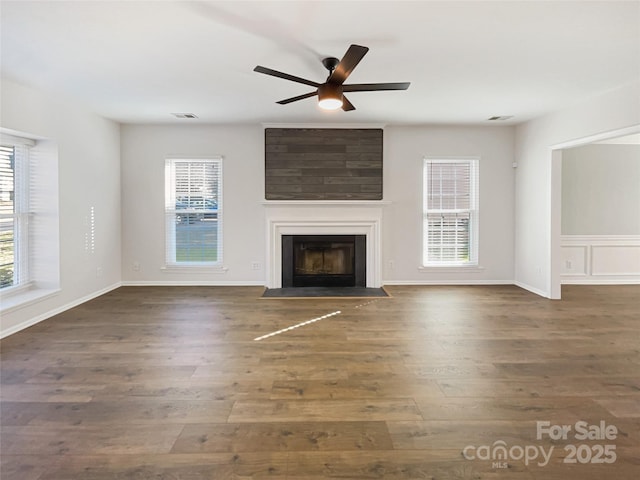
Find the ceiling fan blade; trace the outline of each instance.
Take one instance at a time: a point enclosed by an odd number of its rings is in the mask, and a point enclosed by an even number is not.
[[[304,84],[315,87],[317,88],[320,84],[316,82],[299,77],[291,75],[268,68],[260,66],[256,66],[253,71],[276,77],[281,78],[295,82]]]
[[[354,105],[343,95],[343,105],[342,107],[343,111],[351,111],[356,109]]]
[[[358,84],[343,85],[343,91],[346,92],[369,91],[400,90],[406,90],[410,87],[410,82],[398,82],[396,83],[380,83]]]
[[[315,96],[317,95],[317,91],[313,92],[312,92],[294,97],[293,97],[276,102],[277,103],[283,105]]]
[[[362,59],[369,49],[368,47],[361,46],[352,44],[347,51],[328,79],[327,81],[331,83],[343,84],[347,78]]]

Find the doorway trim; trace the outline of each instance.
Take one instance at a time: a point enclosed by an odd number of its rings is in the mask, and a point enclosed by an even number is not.
[[[593,143],[618,137],[640,133],[640,124],[632,126],[600,133],[555,144],[550,147],[550,239],[550,284],[550,299],[561,299],[561,268],[560,264],[561,254],[561,237],[562,185],[562,158],[564,149],[587,145]]]

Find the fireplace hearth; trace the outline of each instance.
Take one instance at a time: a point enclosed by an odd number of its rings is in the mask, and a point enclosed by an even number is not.
[[[366,287],[366,235],[282,235],[282,287]]]

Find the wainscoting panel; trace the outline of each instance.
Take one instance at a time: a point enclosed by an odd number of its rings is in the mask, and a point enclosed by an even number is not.
[[[640,236],[566,235],[561,237],[561,275],[563,284],[640,284]]]
[[[587,266],[588,268],[588,257],[589,245],[578,245],[564,246],[563,244],[562,253],[563,262],[561,267],[562,275],[567,276],[584,276],[588,275]]]

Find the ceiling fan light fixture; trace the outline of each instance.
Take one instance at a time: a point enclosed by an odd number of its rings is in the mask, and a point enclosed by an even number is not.
[[[335,98],[326,98],[319,101],[319,107],[325,110],[336,110],[342,107],[343,103],[342,100]]]
[[[258,65],[253,70],[260,73],[315,87],[314,91],[275,102],[284,105],[318,95],[318,104],[320,108],[327,110],[334,110],[342,108],[345,112],[354,111],[355,107],[347,98],[343,96],[343,92],[366,92],[392,90],[405,90],[409,88],[410,82],[351,84],[344,83],[368,51],[368,47],[352,44],[340,61],[334,57],[328,57],[322,60],[323,65],[329,71],[329,75],[323,84]]]
[[[319,107],[325,110],[335,110],[341,108],[343,104],[342,85],[326,83],[318,86]]]

